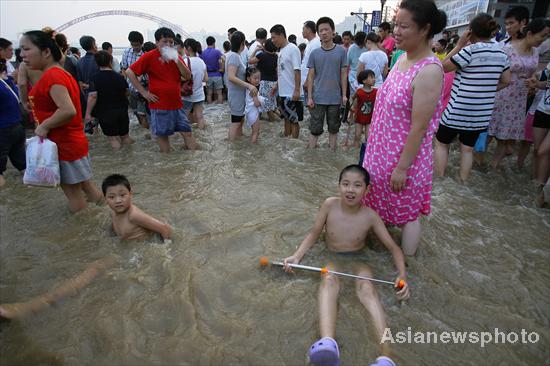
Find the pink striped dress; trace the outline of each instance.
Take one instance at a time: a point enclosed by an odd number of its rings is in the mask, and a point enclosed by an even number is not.
[[[369,173],[371,178],[371,185],[368,195],[364,198],[364,203],[375,210],[387,224],[402,225],[416,220],[420,214],[426,215],[430,214],[433,167],[432,160],[432,139],[438,125],[443,109],[441,96],[437,106],[436,110],[429,123],[428,129],[422,141],[417,157],[407,171],[407,178],[404,189],[398,193],[393,192],[390,185],[391,174],[398,163],[411,127],[412,101],[412,90],[411,85],[415,77],[421,69],[427,65],[434,64],[441,66],[439,59],[434,56],[428,57],[421,60],[404,72],[399,71],[399,61],[403,60],[403,55],[390,72],[387,79],[379,90],[375,104],[363,165]]]

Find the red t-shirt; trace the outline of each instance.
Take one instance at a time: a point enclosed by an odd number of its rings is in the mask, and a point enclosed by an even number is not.
[[[160,52],[158,48],[144,54],[134,63],[129,68],[137,75],[147,74],[149,78],[149,91],[158,97],[158,103],[153,103],[149,102],[149,107],[153,109],[168,110],[174,110],[182,108],[183,104],[181,98],[181,75],[179,69],[174,61],[162,62]]]
[[[356,111],[356,122],[362,124],[370,124],[371,120],[376,98],[377,90],[375,87],[370,92],[366,92],[363,88],[359,88],[356,93],[357,102]]]
[[[51,116],[58,108],[50,95],[50,90],[53,85],[59,85],[63,86],[67,89],[72,102],[76,110],[76,114],[64,125],[50,130],[48,134],[48,138],[57,144],[59,160],[68,161],[72,161],[80,159],[88,155],[88,141],[84,133],[80,100],[80,89],[75,79],[67,72],[58,66],[50,68],[42,75],[37,83],[33,87],[29,94],[29,102],[35,119],[38,125]]]

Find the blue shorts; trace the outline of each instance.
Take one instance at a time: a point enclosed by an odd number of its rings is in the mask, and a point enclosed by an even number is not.
[[[474,146],[474,152],[485,152],[487,149],[487,136],[488,134],[486,130],[485,132],[483,132],[479,135],[477,140]]]
[[[172,135],[176,132],[192,132],[192,130],[185,112],[183,108],[175,110],[169,110],[151,109],[151,116],[150,121],[152,133],[157,136],[168,136]]]

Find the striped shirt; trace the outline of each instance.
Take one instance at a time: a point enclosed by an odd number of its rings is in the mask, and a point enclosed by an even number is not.
[[[134,53],[133,49],[130,47],[124,51],[120,65],[122,69],[126,70],[144,54],[144,53],[141,49],[138,53]],[[127,79],[128,87],[129,85],[129,90],[132,92],[137,93],[137,91],[130,81],[131,80]]]
[[[461,130],[470,130],[474,131],[487,129],[490,122],[494,104],[497,86],[502,73],[510,67],[508,56],[502,49],[501,44],[490,42],[479,42],[465,47],[455,55],[451,57],[451,61],[458,67],[452,86],[450,100],[442,116],[441,123],[448,127]]]

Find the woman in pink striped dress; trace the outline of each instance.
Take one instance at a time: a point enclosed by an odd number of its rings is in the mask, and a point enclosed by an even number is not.
[[[442,112],[442,99],[443,71],[440,61],[431,51],[431,39],[445,27],[446,17],[444,13],[437,11],[438,16],[428,16],[435,13],[422,8],[436,8],[432,0],[412,0],[401,3],[394,31],[397,47],[406,51],[399,59],[383,85],[378,92],[363,165],[371,175],[371,188],[364,202],[376,211],[386,223],[402,227],[402,247],[405,255],[414,255],[420,243],[421,229],[419,214],[428,215],[430,211],[433,167],[432,160],[432,139]]]

